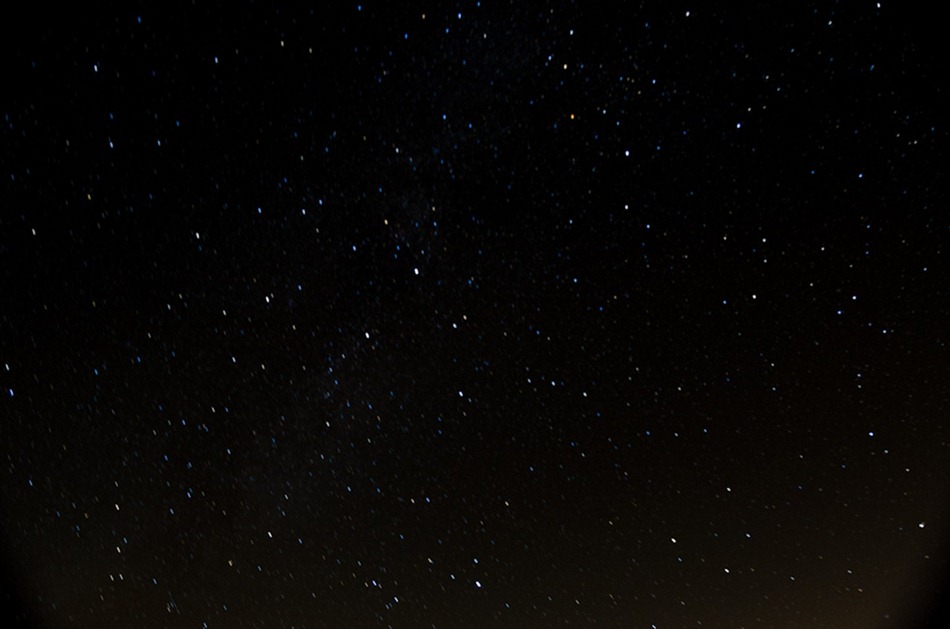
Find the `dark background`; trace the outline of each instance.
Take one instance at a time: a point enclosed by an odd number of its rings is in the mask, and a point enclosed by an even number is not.
[[[8,616],[28,627],[180,626],[607,627],[899,627],[927,625],[947,583],[948,460],[947,105],[941,29],[935,17],[896,3],[802,3],[780,8],[653,3],[486,2],[294,6],[257,3],[67,9],[37,3],[3,19],[0,103],[0,535]]]

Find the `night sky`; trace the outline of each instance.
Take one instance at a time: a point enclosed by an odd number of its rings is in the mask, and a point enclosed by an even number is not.
[[[41,3],[4,18],[0,33],[0,542],[4,606],[24,627],[114,627],[908,627],[926,623],[946,584],[950,522],[950,396],[946,67],[938,67],[946,39],[934,15],[874,2],[695,4],[468,1],[403,5],[369,0],[309,8],[266,2],[58,10]]]

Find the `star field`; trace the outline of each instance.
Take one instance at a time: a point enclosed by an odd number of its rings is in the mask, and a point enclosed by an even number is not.
[[[888,2],[814,2],[778,8],[653,3],[594,6],[572,2],[345,3],[309,8],[258,3],[56,11],[38,6],[2,27],[4,88],[0,94],[0,540],[3,600],[13,627],[927,627],[946,587],[950,473],[947,238],[946,79],[937,64],[937,26]]]

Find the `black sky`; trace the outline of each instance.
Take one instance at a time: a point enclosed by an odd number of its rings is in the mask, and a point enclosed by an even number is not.
[[[665,3],[484,2],[399,5],[379,1],[313,6],[239,3],[59,10],[39,3],[4,21],[0,97],[0,491],[5,605],[21,624],[54,627],[652,627],[905,627],[923,623],[946,586],[950,399],[946,78],[934,19],[890,2],[808,2],[778,9]]]

